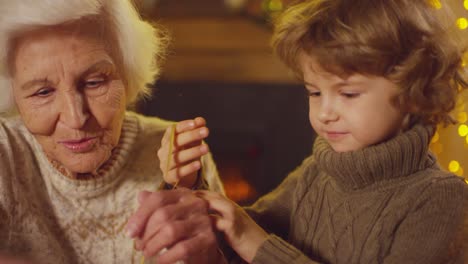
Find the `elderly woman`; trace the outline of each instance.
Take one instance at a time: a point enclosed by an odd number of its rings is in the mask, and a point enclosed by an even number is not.
[[[127,0],[76,0],[24,1],[0,1],[0,90],[3,112],[13,109],[19,114],[0,119],[0,255],[4,255],[3,263],[13,263],[12,257],[20,257],[36,263],[139,263],[142,256],[151,257],[164,248],[166,253],[158,255],[158,263],[173,263],[181,259],[188,263],[215,263],[213,259],[204,258],[210,250],[216,253],[216,242],[205,203],[185,189],[154,192],[163,180],[156,151],[171,123],[155,118],[146,117],[127,111],[127,107],[149,92],[146,84],[152,82],[158,70],[158,63],[164,51],[164,39],[155,28],[141,20],[134,8]],[[196,189],[205,187],[222,193],[222,187],[212,160],[206,154],[202,159],[194,158],[180,169],[169,171],[175,177],[184,178],[178,186]],[[204,119],[182,121],[175,129],[174,151],[185,160],[208,152],[207,146],[200,143],[208,134]],[[198,136],[189,148],[181,149],[176,145],[186,145],[189,132],[194,128]],[[194,243],[205,246],[207,252],[191,252]],[[171,214],[173,208],[184,211],[184,215]],[[195,173],[203,166],[203,176]]]

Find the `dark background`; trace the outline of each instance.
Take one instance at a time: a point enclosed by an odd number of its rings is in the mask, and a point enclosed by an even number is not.
[[[208,82],[204,83],[171,83],[160,81],[156,85],[152,99],[146,101],[139,105],[138,110],[144,114],[172,120],[182,120],[201,116],[206,119],[210,132],[207,142],[223,179],[228,193],[235,200],[241,203],[247,203],[276,187],[288,173],[300,164],[303,159],[311,153],[311,147],[314,134],[308,122],[306,97],[303,87],[299,86],[256,84],[232,84]],[[252,186],[247,194],[235,181],[244,181]],[[230,185],[238,186],[240,194],[236,194],[233,190],[229,190]]]
[[[241,204],[247,204],[276,187],[290,171],[299,166],[302,160],[311,153],[313,139],[315,135],[308,122],[307,102],[303,85],[296,80],[291,73],[273,54],[269,43],[272,33],[271,20],[279,3],[285,3],[290,1],[268,0],[239,1],[245,4],[237,9],[231,9],[227,3],[237,0],[135,0],[143,17],[169,33],[171,40],[167,57],[162,67],[162,74],[154,86],[152,98],[139,104],[136,109],[143,114],[178,121],[201,116],[206,118],[210,133],[207,140],[229,197]]]

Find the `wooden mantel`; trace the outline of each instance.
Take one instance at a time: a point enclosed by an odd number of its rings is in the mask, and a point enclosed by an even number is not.
[[[237,17],[228,18],[164,19],[160,23],[166,27],[172,35],[172,42],[163,73],[162,78],[171,81],[213,81],[259,83],[288,83],[294,81],[290,72],[278,59],[273,56],[269,43],[271,33],[269,29],[243,18]]]
[[[269,44],[272,32],[271,27],[246,15],[228,13],[223,7],[223,1],[217,0],[189,0],[165,1],[161,0],[150,15],[152,20],[166,28],[170,34],[172,40],[161,78],[166,81],[185,82],[202,82],[207,81],[237,83],[270,83],[281,84],[296,83],[291,72],[272,54],[272,50]]]

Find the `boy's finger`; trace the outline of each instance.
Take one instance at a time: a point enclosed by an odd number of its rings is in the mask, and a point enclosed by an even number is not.
[[[217,213],[222,216],[220,217],[232,219],[235,211],[236,210],[236,206],[231,201],[217,193],[212,192],[208,191],[197,191],[196,190],[195,195],[205,200],[208,204],[209,210]]]

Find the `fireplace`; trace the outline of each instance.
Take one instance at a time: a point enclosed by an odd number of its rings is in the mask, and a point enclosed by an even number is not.
[[[138,111],[146,115],[154,116],[177,121],[200,116],[204,117],[210,130],[210,134],[207,140],[229,197],[239,203],[245,205],[271,190],[279,184],[289,172],[299,165],[303,159],[311,153],[313,139],[315,135],[308,122],[307,102],[303,86],[297,85],[281,85],[209,82],[189,82],[179,83],[160,81],[155,85],[152,99],[146,100],[138,106]]]

